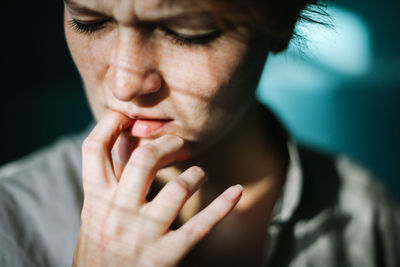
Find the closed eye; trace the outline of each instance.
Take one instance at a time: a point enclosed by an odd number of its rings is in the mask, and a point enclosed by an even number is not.
[[[167,35],[171,37],[173,42],[182,45],[202,45],[210,43],[216,39],[222,34],[219,30],[215,30],[201,34],[191,35],[183,34],[176,32],[173,30],[167,27],[160,27],[160,31],[161,30]]]
[[[76,32],[79,33],[87,34],[89,35],[99,30],[103,29],[107,21],[107,20],[96,21],[92,22],[84,22],[74,19],[73,19],[69,21],[69,23]]]
[[[219,37],[222,33],[218,30],[213,30],[205,33],[189,35],[190,34],[182,34],[164,26],[155,27],[160,30],[166,35],[171,38],[171,40],[174,44],[185,45],[205,45],[210,43]],[[97,21],[85,22],[75,19],[70,19],[69,23],[75,31],[75,32],[83,34],[90,35],[104,28],[109,20],[101,20]]]

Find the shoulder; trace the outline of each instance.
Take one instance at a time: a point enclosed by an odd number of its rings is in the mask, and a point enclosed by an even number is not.
[[[70,165],[72,166],[79,165],[80,159],[75,157],[80,154],[80,147],[83,140],[83,134],[77,134],[63,137],[57,140],[56,142],[29,155],[16,161],[8,163],[0,168],[0,182],[4,183],[7,179],[13,179],[22,175],[34,176],[37,172],[35,171],[46,169],[50,170],[55,169],[61,165]]]
[[[390,231],[392,236],[397,238],[400,244],[400,238],[398,229],[400,229],[400,204],[398,199],[382,184],[381,180],[368,170],[350,159],[345,157],[339,157],[335,159],[337,171],[340,178],[341,184],[338,206],[339,205],[343,213],[353,214],[353,218],[359,220],[360,226],[368,224],[375,228],[374,230]],[[382,227],[386,229],[378,229]]]
[[[352,246],[353,253],[357,253],[361,246],[365,246],[369,248],[371,253],[369,255],[375,262],[379,266],[400,266],[400,256],[398,252],[400,251],[400,207],[399,200],[393,196],[391,192],[381,183],[379,178],[363,167],[351,160],[345,157],[337,157],[336,162],[337,170],[342,183],[338,205],[342,214],[347,214],[351,218],[351,222],[347,228],[346,235],[347,239],[356,245]]]
[[[400,251],[400,206],[398,201],[383,185],[380,179],[371,172],[354,161],[344,156],[332,157],[301,149],[300,153],[304,175],[302,198],[302,203],[299,208],[298,215],[299,220],[296,224],[297,230],[303,229],[310,236],[314,236],[307,253],[313,255],[315,260],[323,260],[322,255],[327,255],[331,262],[344,266],[399,266],[400,262],[398,251]]]
[[[338,175],[341,181],[341,205],[347,210],[362,212],[364,210],[374,210],[379,213],[385,213],[389,211],[399,212],[399,203],[391,191],[390,191],[382,184],[381,180],[370,171],[356,162],[344,156],[340,156],[335,159],[335,163]]]
[[[26,263],[31,262],[37,265],[46,266],[53,261],[52,256],[57,255],[59,262],[66,260],[70,261],[72,251],[70,247],[73,243],[79,227],[79,219],[82,200],[82,191],[80,178],[81,160],[80,156],[81,144],[85,134],[63,137],[50,146],[40,150],[24,158],[6,165],[0,168],[0,262],[14,257],[19,262],[22,258]],[[40,250],[47,251],[47,255],[41,254]]]
[[[0,168],[0,190],[4,193],[0,195],[1,200],[6,196],[16,204],[20,203],[24,205],[27,203],[41,203],[53,196],[60,190],[68,191],[71,186],[77,186],[81,183],[77,181],[80,177],[81,155],[80,157],[81,135],[63,137],[50,146],[43,148],[25,157],[14,162],[9,163]]]
[[[331,198],[330,206],[338,208],[343,212],[350,212],[356,214],[364,214],[368,211],[375,212],[374,215],[382,215],[386,213],[395,214],[400,212],[399,200],[394,197],[393,193],[384,186],[381,179],[372,172],[362,165],[346,156],[341,155],[337,156],[332,156],[326,155],[304,148],[299,148],[299,155],[301,168],[303,175],[303,182],[304,190],[302,198],[323,199]],[[309,193],[310,197],[305,196],[305,193]]]

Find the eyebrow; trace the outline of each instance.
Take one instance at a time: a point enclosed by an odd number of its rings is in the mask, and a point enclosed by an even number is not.
[[[89,14],[90,15],[102,15],[102,13],[84,6],[78,3],[73,0],[63,0],[64,2],[67,6],[75,11]]]

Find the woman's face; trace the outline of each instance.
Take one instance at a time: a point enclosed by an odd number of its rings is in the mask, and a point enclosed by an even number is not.
[[[192,143],[204,147],[215,142],[231,129],[244,113],[253,97],[254,91],[267,54],[266,48],[258,42],[254,42],[247,30],[239,28],[221,32],[211,17],[196,7],[195,1],[177,1],[167,6],[159,0],[67,0],[65,4],[65,29],[67,41],[74,60],[83,79],[89,101],[96,118],[100,119],[108,108],[116,110],[136,120],[130,134],[141,139],[152,139],[165,134],[175,134]]]

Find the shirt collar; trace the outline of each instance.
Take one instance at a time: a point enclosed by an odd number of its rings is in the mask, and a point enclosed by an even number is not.
[[[295,141],[289,138],[287,145],[289,156],[289,162],[287,170],[286,179],[281,195],[275,207],[275,214],[273,218],[273,222],[284,222],[289,220],[298,206],[300,202],[301,195],[303,187],[303,174],[300,162],[298,147]]]

